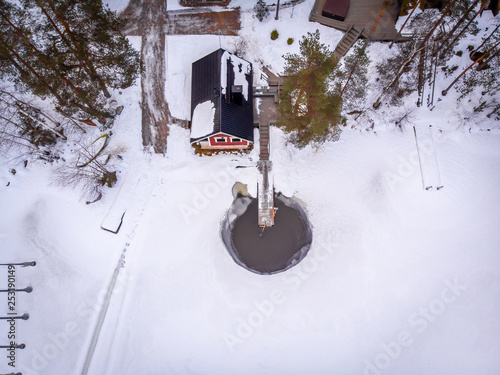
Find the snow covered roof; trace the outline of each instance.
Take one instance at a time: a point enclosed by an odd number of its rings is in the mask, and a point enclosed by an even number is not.
[[[207,135],[213,132],[215,120],[215,104],[210,100],[205,101],[205,102],[198,104],[195,108],[193,112],[191,124],[191,138],[199,138]]]
[[[191,143],[219,132],[223,132],[253,142],[253,73],[252,64],[222,49],[219,49],[193,63],[192,68],[191,115]],[[212,103],[213,109],[209,116],[208,102]],[[200,121],[206,121],[202,125]]]
[[[221,83],[222,93],[226,94],[228,71],[228,65],[233,69],[230,75],[234,77],[233,84],[235,86],[242,86],[242,93],[246,100],[248,100],[248,96],[249,88],[248,84],[247,75],[252,73],[252,64],[240,58],[225,51],[222,56],[221,61]],[[230,64],[228,64],[229,60]]]

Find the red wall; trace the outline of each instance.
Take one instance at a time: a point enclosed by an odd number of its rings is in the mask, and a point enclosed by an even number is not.
[[[213,136],[209,137],[209,142],[211,147],[226,147],[230,146],[235,147],[244,147],[248,146],[249,142],[240,138],[242,142],[232,142],[232,138],[238,138],[236,137],[229,136],[225,134],[218,134]],[[226,142],[216,142],[216,138],[225,138]]]

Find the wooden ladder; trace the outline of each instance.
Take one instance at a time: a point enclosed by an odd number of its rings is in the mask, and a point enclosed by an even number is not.
[[[269,160],[269,124],[261,124],[259,125],[260,137],[260,160]]]
[[[334,52],[335,57],[339,59],[345,55],[349,50],[353,46],[363,33],[364,29],[358,31],[354,26],[350,26],[346,33],[337,46]]]

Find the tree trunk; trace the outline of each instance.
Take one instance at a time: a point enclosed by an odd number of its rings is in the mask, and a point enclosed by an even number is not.
[[[419,0],[416,4],[407,18],[398,32],[396,37],[395,40],[393,40],[389,46],[391,49],[394,43],[397,39],[406,25],[406,24],[411,18],[413,14],[420,4],[422,0]]]
[[[419,62],[418,67],[418,94],[419,100],[418,98],[417,106],[420,107],[423,103],[423,96],[425,80],[424,74],[425,76],[425,66],[426,50],[425,48],[420,50]]]
[[[448,33],[446,38],[444,38],[443,42],[441,45],[440,49],[443,50],[448,45],[448,41],[453,35],[460,25],[465,21],[467,17],[472,11],[480,0],[475,0],[473,3],[460,19],[455,25],[449,33]],[[443,58],[446,51],[442,53],[441,58]]]
[[[345,84],[340,94],[340,97],[341,99],[357,67],[362,54],[364,53],[368,44],[368,39],[367,39],[364,44],[362,48],[359,52],[358,56],[351,71]]]
[[[490,39],[494,34],[500,27],[500,25],[499,24],[487,38],[485,38],[485,39],[480,46],[474,49],[476,51],[480,51],[480,50]]]
[[[487,4],[486,2],[481,8],[475,15],[464,27],[456,37],[449,43],[447,48],[441,53],[441,58],[442,58],[452,49],[454,44],[467,29],[474,20],[480,14]]]
[[[370,32],[369,37],[370,38],[371,36],[375,31],[377,27],[380,20],[385,12],[386,9],[388,4],[388,0],[384,1],[384,2],[376,20]]]
[[[495,44],[495,45],[482,55],[479,59],[475,61],[470,65],[453,81],[446,89],[442,91],[442,96],[446,96],[448,92],[459,79],[469,70],[476,64],[480,63],[489,53],[491,51],[499,45],[500,45],[500,41]]]
[[[66,103],[57,93],[57,91],[51,87],[49,83],[41,76],[18,54],[13,50],[11,46],[10,46],[2,40],[0,38],[0,43],[4,45],[11,54],[27,69],[31,74],[35,76],[39,83],[44,87],[62,104]],[[15,61],[12,57],[9,58],[18,71],[22,74],[29,74],[18,64]]]
[[[54,124],[56,127],[61,126],[61,123],[57,121],[40,109],[29,104],[13,95],[13,94],[8,92],[4,90],[0,90],[0,94],[4,94],[11,97],[12,99],[16,101],[16,103],[20,103],[26,106],[31,108],[34,111]],[[86,133],[86,130],[80,126],[77,122],[70,117],[64,117],[70,121],[84,133]]]
[[[421,51],[425,46],[422,48],[415,48],[406,60],[404,60],[402,64],[398,70],[396,74],[389,84],[382,90],[382,92],[377,99],[373,105],[376,108],[379,104],[380,106],[380,101],[384,94],[390,89],[391,89],[395,82],[399,79],[407,65],[410,63],[417,54],[417,53]]]
[[[39,124],[40,126],[53,133],[57,136],[62,138],[63,140],[67,140],[67,137],[66,137],[54,129],[51,128],[47,125],[40,121],[39,121],[31,116],[26,112],[20,109],[18,109],[18,111],[28,117],[33,121]]]
[[[302,95],[304,91],[306,85],[305,81],[301,86],[298,93],[296,102],[293,108],[293,110],[296,114],[298,109],[299,105],[299,102],[298,97],[299,99]],[[308,71],[309,70],[312,63],[312,61],[309,61],[307,67],[306,66],[306,71]]]
[[[445,9],[442,13],[442,15],[439,19],[434,25],[430,32],[429,32],[421,43],[419,49],[423,47],[425,45],[436,29],[441,23],[442,21],[446,16],[448,12],[456,2],[458,0],[452,0]]]
[[[104,122],[104,117],[110,117],[110,115],[98,110],[90,103],[75,85],[66,77],[61,73],[59,69],[55,68],[53,70],[68,86],[85,105],[84,106],[74,103],[77,107],[83,110],[89,114],[98,117],[100,122]],[[50,66],[50,58],[41,51],[37,49],[25,35],[7,18],[3,12],[0,13],[2,17],[14,30],[18,35],[26,41],[26,44]],[[34,72],[34,69],[28,64],[11,48],[4,42],[3,42],[16,56],[24,65],[30,68],[30,71]],[[50,87],[53,94],[56,92],[51,86],[47,84],[47,87]],[[61,104],[62,103],[66,102],[61,100]],[[40,77],[38,73],[36,77]]]
[[[456,2],[458,0],[452,0],[445,9],[442,13],[442,15],[425,37],[419,45],[402,64],[390,84],[385,87],[373,105],[375,107],[380,106],[380,101],[382,97],[393,85],[401,76],[405,68],[421,50],[425,48],[427,42],[430,38],[436,29],[441,23],[444,18],[446,17],[447,13]]]
[[[500,110],[500,105],[497,105],[492,112],[491,112],[486,116],[489,118],[494,114]]]

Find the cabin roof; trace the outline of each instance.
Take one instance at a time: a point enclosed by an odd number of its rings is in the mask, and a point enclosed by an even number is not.
[[[219,49],[192,63],[191,121],[191,142],[197,141],[220,132],[226,133],[253,142],[253,71],[252,64],[222,49]]]

